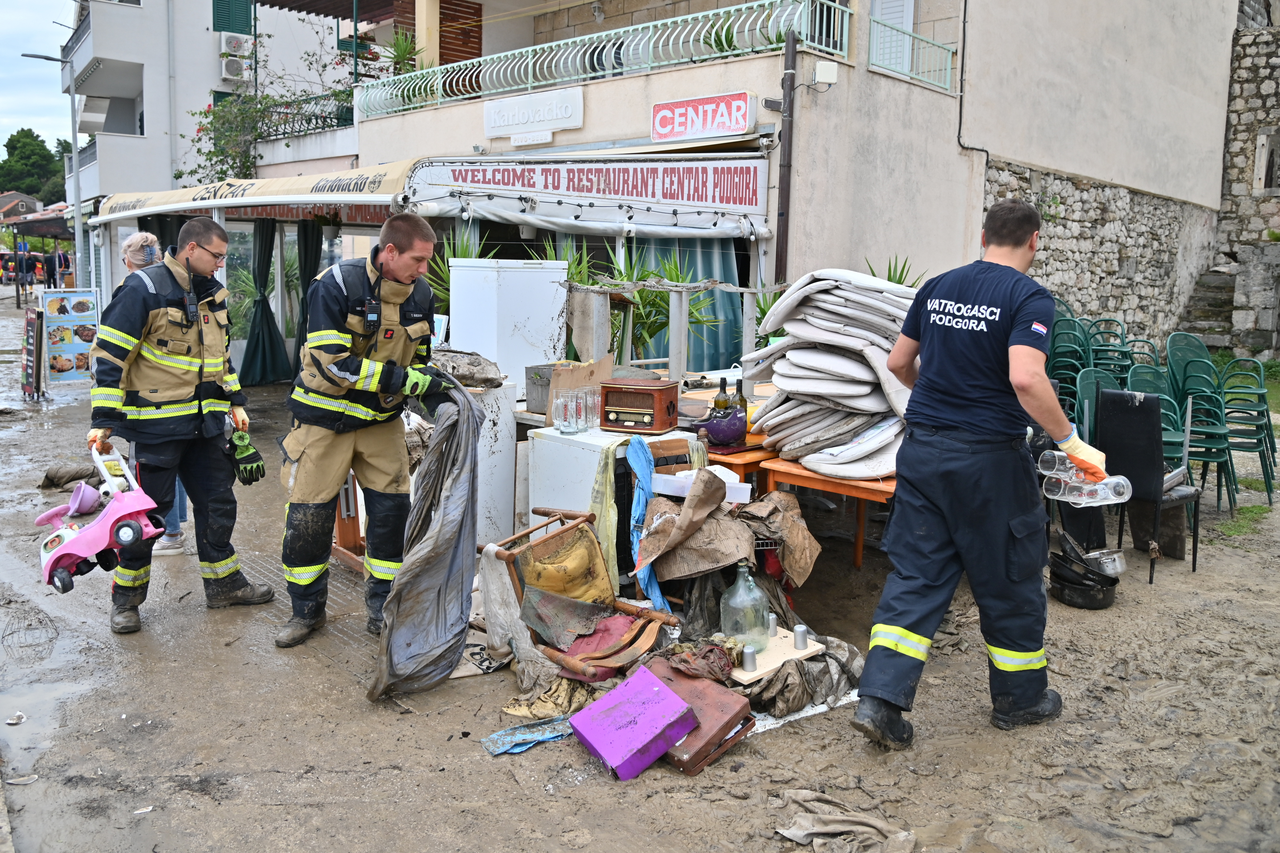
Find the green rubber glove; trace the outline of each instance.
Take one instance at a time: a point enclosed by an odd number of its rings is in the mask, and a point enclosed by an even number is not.
[[[402,393],[411,397],[420,397],[424,395],[441,393],[455,387],[449,375],[430,367],[419,368],[406,368],[404,384],[402,388]]]
[[[242,431],[235,431],[232,436],[232,441],[235,469],[237,478],[242,485],[251,485],[262,479],[265,475],[265,463],[262,456],[251,444],[249,433]]]

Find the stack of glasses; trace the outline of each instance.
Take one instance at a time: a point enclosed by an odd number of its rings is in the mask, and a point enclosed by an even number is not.
[[[577,389],[561,389],[554,392],[551,407],[553,426],[562,434],[574,434],[586,432],[599,426],[599,416],[601,400],[601,392],[599,386],[585,386]]]

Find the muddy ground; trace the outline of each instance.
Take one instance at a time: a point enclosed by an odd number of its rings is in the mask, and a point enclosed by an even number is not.
[[[616,782],[572,739],[493,759],[478,738],[517,722],[498,710],[516,691],[511,673],[451,681],[434,691],[370,705],[364,698],[375,651],[354,579],[336,577],[329,627],[301,648],[279,651],[272,643],[274,628],[288,616],[284,600],[253,609],[205,610],[195,556],[157,558],[141,634],[111,635],[107,624],[108,576],[96,571],[63,596],[38,583],[34,516],[66,497],[35,488],[47,465],[79,459],[88,416],[87,390],[56,390],[45,404],[23,404],[17,387],[20,316],[10,307],[0,310],[0,403],[15,409],[0,416],[6,487],[0,499],[0,719],[21,710],[28,721],[0,729],[0,777],[39,776],[32,785],[3,787],[17,851],[164,851],[581,850],[773,851],[797,848],[773,832],[792,818],[778,797],[784,789],[814,788],[917,834],[919,851],[1125,850],[1280,850],[1278,543],[1280,514],[1262,515],[1257,527],[1220,532],[1226,517],[1207,502],[1199,573],[1179,561],[1163,561],[1153,587],[1137,568],[1123,579],[1113,609],[1091,613],[1049,602],[1050,681],[1066,699],[1061,720],[1029,730],[1002,732],[989,726],[984,647],[963,586],[956,611],[961,640],[927,666],[913,719],[918,744],[906,753],[881,753],[851,731],[852,705],[751,738],[693,780],[660,763],[632,782]],[[875,551],[854,571],[847,539],[823,537],[824,552],[810,581],[795,595],[796,609],[816,631],[845,637],[865,650],[870,618],[889,564]],[[236,542],[250,576],[281,586],[278,565],[284,495],[274,477],[242,490]],[[250,412],[262,448],[284,430],[281,387],[254,390]],[[816,530],[849,528],[839,512],[812,506],[805,511]]]

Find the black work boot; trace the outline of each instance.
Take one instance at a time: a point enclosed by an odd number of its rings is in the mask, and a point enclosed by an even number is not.
[[[369,576],[366,580],[366,587],[365,596],[367,615],[367,622],[366,627],[368,632],[376,636],[380,636],[384,625],[383,609],[392,585],[392,581]]]
[[[878,697],[870,696],[859,696],[858,705],[852,725],[872,741],[888,749],[901,750],[909,748],[913,741],[913,725],[903,718],[901,709],[896,705]]]
[[[137,606],[125,605],[113,605],[110,620],[110,626],[113,633],[124,634],[140,631],[141,626],[139,611]]]
[[[227,577],[218,579],[204,578],[207,607],[211,609],[223,608],[236,605],[254,605],[270,602],[274,597],[274,589],[266,584],[251,583],[238,571]]]
[[[1042,694],[1038,703],[1030,708],[1007,712],[1001,712],[993,709],[991,716],[992,725],[1003,730],[1009,730],[1019,727],[1034,725],[1053,720],[1061,714],[1063,704],[1059,693],[1052,689],[1046,689]]]

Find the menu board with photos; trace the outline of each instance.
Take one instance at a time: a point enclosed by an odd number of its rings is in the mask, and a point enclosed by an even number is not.
[[[41,309],[35,308],[26,308],[21,357],[21,386],[24,394],[36,398],[41,394],[43,382],[42,357],[43,326]]]
[[[97,295],[92,291],[48,290],[43,295],[45,342],[45,357],[51,384],[90,379],[89,352],[98,330],[98,314]]]

